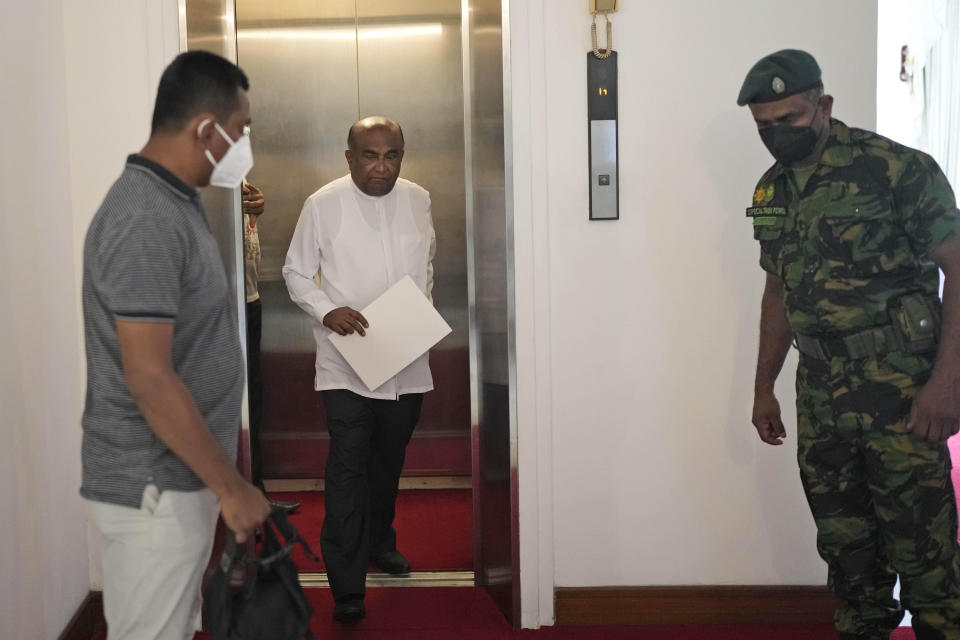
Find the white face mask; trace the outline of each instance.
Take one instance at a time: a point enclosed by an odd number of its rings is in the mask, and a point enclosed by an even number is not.
[[[236,188],[240,186],[244,178],[253,166],[253,157],[249,135],[243,135],[238,141],[233,141],[230,137],[218,123],[214,122],[214,126],[223,138],[229,143],[230,147],[218,163],[209,149],[205,151],[205,155],[214,168],[210,178],[210,185],[225,188]],[[198,128],[198,135],[200,135],[204,126],[209,123],[209,119],[201,122]]]

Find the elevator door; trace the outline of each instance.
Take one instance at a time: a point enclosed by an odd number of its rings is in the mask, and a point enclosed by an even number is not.
[[[421,421],[408,450],[404,475],[470,475],[470,404],[465,223],[463,100],[459,0],[336,0],[288,2],[236,0],[238,62],[250,78],[253,116],[252,137],[256,163],[247,180],[263,190],[267,203],[259,224],[262,258],[259,289],[263,307],[262,368],[264,395],[261,444],[265,478],[322,478],[329,444],[320,393],[313,391],[315,346],[311,318],[290,301],[280,272],[304,199],[317,189],[348,172],[344,155],[348,127],[362,116],[383,115],[397,120],[404,129],[406,148],[401,175],[430,191],[438,245],[435,261],[434,303],[454,331],[430,353],[436,390],[426,396]]]
[[[437,389],[429,398],[407,472],[415,474],[472,473],[476,583],[486,586],[513,625],[520,623],[516,387],[513,336],[512,198],[508,178],[504,98],[508,93],[509,37],[503,30],[507,0],[290,0],[280,3],[258,0],[179,0],[182,49],[208,49],[234,59],[235,47],[252,82],[253,140],[257,164],[249,178],[266,191],[267,209],[260,222],[263,251],[264,356],[267,361],[267,472],[274,477],[320,477],[327,448],[319,395],[312,391],[313,341],[309,318],[288,300],[279,270],[303,200],[320,186],[348,172],[343,159],[347,127],[367,109],[400,119],[408,135],[403,175],[427,187],[433,194],[433,215],[439,238],[435,302],[455,331],[431,354]],[[243,296],[238,194],[205,190],[205,205],[242,307]]]

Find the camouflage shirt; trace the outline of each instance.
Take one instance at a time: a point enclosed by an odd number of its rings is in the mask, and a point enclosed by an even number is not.
[[[797,188],[792,171],[776,164],[761,178],[746,216],[753,219],[754,235],[761,247],[760,266],[783,280],[788,321],[794,333],[816,336],[830,336],[890,323],[889,308],[904,294],[920,292],[934,296],[938,291],[938,269],[929,257],[930,252],[959,229],[960,217],[950,185],[935,161],[929,156],[871,132],[846,126],[832,119],[830,137],[819,162],[802,191]]]

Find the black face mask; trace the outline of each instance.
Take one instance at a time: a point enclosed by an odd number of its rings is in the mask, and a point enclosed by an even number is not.
[[[788,166],[809,156],[814,150],[819,139],[818,133],[810,126],[793,126],[781,125],[766,127],[760,130],[760,136],[764,144],[776,160],[783,164]]]

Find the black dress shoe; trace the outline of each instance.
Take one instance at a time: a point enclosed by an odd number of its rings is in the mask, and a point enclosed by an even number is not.
[[[336,603],[333,614],[334,620],[346,623],[357,622],[363,619],[366,613],[364,601],[362,597],[352,597]]]
[[[395,575],[406,574],[410,573],[410,565],[403,555],[399,551],[393,550],[376,555],[371,558],[380,569],[386,573]]]
[[[291,513],[295,511],[301,506],[301,502],[295,501],[288,502],[275,500],[271,498],[268,498],[270,505],[274,508],[278,508],[288,513]]]

